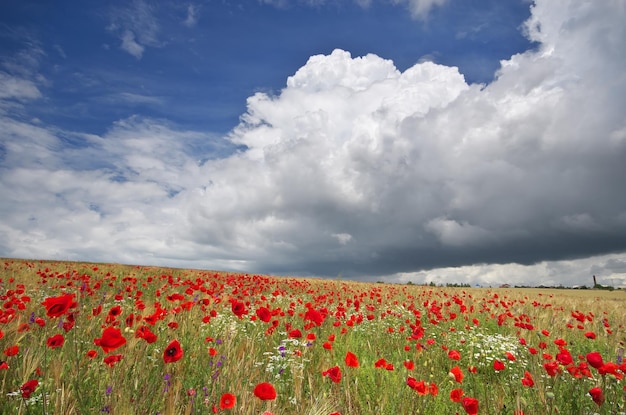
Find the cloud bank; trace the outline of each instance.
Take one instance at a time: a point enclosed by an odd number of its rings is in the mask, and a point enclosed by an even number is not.
[[[537,48],[503,61],[494,81],[488,85],[469,85],[456,68],[423,61],[401,73],[392,62],[372,54],[355,58],[343,50],[311,57],[276,94],[257,93],[249,98],[240,124],[226,137],[182,130],[166,121],[132,117],[118,122],[101,136],[59,130],[1,114],[0,191],[5,196],[0,204],[0,255],[193,266],[278,274],[334,276],[395,281],[442,281],[450,278],[474,283],[525,282],[586,283],[590,272],[621,279],[625,276],[626,250],[626,121],[622,115],[626,105],[625,10],[622,2],[536,1],[524,29]],[[32,85],[6,74],[1,83],[15,86],[5,99],[39,99]]]

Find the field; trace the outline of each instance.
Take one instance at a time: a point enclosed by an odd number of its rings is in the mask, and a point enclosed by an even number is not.
[[[448,288],[230,274],[221,272],[133,266],[3,259],[0,265],[0,414],[310,414],[621,414],[626,412],[626,364],[624,360],[626,291]]]

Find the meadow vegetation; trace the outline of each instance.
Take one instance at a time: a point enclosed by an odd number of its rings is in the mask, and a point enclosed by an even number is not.
[[[316,414],[621,414],[626,412],[626,365],[623,361],[626,317],[625,291],[508,289],[434,287],[232,274],[222,272],[119,265],[3,259],[0,266],[0,413],[7,414]]]

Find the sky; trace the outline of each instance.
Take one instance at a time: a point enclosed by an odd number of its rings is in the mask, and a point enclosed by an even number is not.
[[[622,0],[477,0],[377,0],[123,1],[91,2],[5,0],[0,11],[0,257],[124,263],[208,269],[261,274],[339,278],[370,281],[485,285],[592,285],[592,274],[603,284],[626,286],[626,24],[626,3]]]

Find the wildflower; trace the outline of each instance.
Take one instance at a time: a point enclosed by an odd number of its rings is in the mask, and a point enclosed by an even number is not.
[[[241,319],[242,315],[249,313],[247,312],[249,311],[245,308],[245,304],[241,302],[234,300],[231,304],[231,309],[233,313],[234,314]]]
[[[112,327],[107,327],[103,332],[101,338],[94,339],[94,344],[101,347],[106,354],[122,346],[126,343],[126,339],[122,335],[120,330],[116,328]]]
[[[353,353],[349,351],[348,351],[345,358],[345,362],[346,366],[351,367],[359,367],[359,362],[357,356]]]
[[[464,393],[463,389],[459,389],[461,388],[457,389],[453,389],[450,393],[450,400],[453,402],[461,402]]]
[[[591,395],[593,401],[599,406],[600,406],[604,403],[605,399],[605,397],[603,392],[599,387],[595,387],[589,390],[589,394]]]
[[[449,372],[449,377],[456,381],[458,383],[462,383],[462,381],[464,376],[462,370],[458,367],[460,366],[454,366]]]
[[[233,408],[236,403],[236,399],[235,395],[228,393],[226,393],[221,396],[220,401],[220,409],[228,409]]]
[[[14,356],[18,354],[19,352],[19,346],[15,345],[9,347],[4,350],[4,354],[8,357]]]
[[[469,397],[466,397],[462,398],[461,403],[463,407],[467,414],[472,415],[476,415],[478,412],[478,400],[474,398]]]
[[[60,347],[64,344],[64,339],[63,335],[59,334],[56,334],[56,335],[49,337],[46,342],[47,346],[53,349]]]
[[[42,304],[46,309],[46,315],[52,318],[61,316],[66,313],[69,308],[76,306],[76,304],[74,301],[75,294],[66,294],[56,297],[51,297],[45,298]]]
[[[337,366],[333,366],[335,367],[330,368],[327,370],[322,372],[323,377],[324,376],[328,376],[334,383],[339,383],[341,379],[342,374],[340,368]]]
[[[262,400],[272,400],[276,399],[276,391],[274,387],[271,383],[263,382],[256,385],[253,392],[255,396]]]
[[[177,361],[182,358],[184,353],[182,349],[178,340],[173,340],[166,348],[164,351],[163,356],[164,363],[172,363]]]
[[[448,353],[448,357],[452,360],[458,361],[461,358],[460,353],[458,350],[450,350]]]
[[[524,376],[521,381],[524,386],[530,387],[534,386],[534,380],[531,374],[527,371],[525,371]]]
[[[503,362],[499,360],[495,359],[493,363],[494,370],[499,371],[504,370],[505,368],[505,366]]]
[[[257,309],[255,313],[258,318],[262,321],[267,323],[270,322],[271,318],[271,313],[269,309],[265,307],[261,307]]]
[[[124,355],[119,354],[117,355],[110,355],[103,359],[104,363],[108,365],[109,367],[113,367],[116,363],[122,360],[123,356]]]
[[[586,359],[590,366],[595,367],[593,368],[598,369],[604,364],[603,359],[600,353],[596,352],[591,352],[586,355]]]
[[[26,382],[20,387],[20,389],[23,399],[28,399],[33,392],[34,392],[38,385],[38,381],[36,380],[30,380]]]

